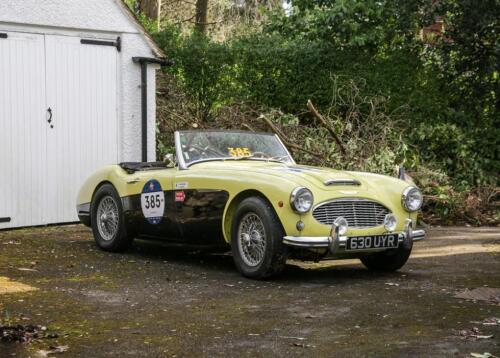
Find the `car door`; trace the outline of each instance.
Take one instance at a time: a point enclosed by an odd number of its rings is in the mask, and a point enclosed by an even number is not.
[[[121,200],[125,203],[124,209],[127,214],[130,229],[136,231],[139,236],[170,241],[182,241],[175,216],[174,199],[174,193],[172,190],[172,184],[176,169],[172,168],[158,170],[137,172],[136,175],[128,179],[128,183],[133,186],[130,194]]]
[[[222,219],[225,207],[229,197],[229,193],[221,188],[215,188],[204,185],[207,181],[197,176],[194,169],[189,169],[184,171],[179,171],[174,178],[173,196],[172,196],[175,219],[178,229],[177,229],[184,242],[198,245],[221,246],[225,245],[222,232]]]

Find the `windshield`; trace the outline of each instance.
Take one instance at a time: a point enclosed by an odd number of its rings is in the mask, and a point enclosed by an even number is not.
[[[176,134],[176,143],[177,151],[180,151],[179,159],[182,166],[187,167],[197,162],[216,160],[259,160],[283,162],[289,164],[293,163],[293,159],[290,156],[287,150],[278,138],[272,134],[237,131],[181,131]]]

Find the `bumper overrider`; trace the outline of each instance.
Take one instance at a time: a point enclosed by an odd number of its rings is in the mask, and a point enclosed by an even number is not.
[[[283,239],[283,243],[289,246],[299,248],[309,249],[328,248],[330,252],[336,254],[346,252],[346,246],[349,236],[343,236],[338,234],[338,227],[334,224],[332,228],[330,236],[320,237],[292,236],[285,236]],[[393,232],[389,234],[398,234],[398,246],[406,242],[407,244],[425,239],[425,230],[419,229],[413,231],[411,219],[407,219],[405,226],[405,230],[402,232]],[[391,248],[381,248],[373,247],[373,248],[361,250],[364,251],[379,251]]]

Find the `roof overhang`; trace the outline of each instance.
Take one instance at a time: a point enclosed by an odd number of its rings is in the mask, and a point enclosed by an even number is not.
[[[135,26],[139,32],[145,39],[145,40],[152,50],[154,55],[159,58],[165,58],[166,56],[162,49],[151,36],[141,23],[134,13],[130,9],[124,1],[125,0],[116,0],[116,2],[125,14],[131,21]]]

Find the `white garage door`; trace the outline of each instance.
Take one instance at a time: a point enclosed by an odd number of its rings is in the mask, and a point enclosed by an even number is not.
[[[26,225],[30,223],[44,223],[46,164],[46,156],[45,85],[45,73],[44,36],[40,35],[8,33],[8,38],[0,38],[0,228]]]
[[[117,52],[115,47],[81,44],[78,37],[8,33],[6,38],[0,38],[0,122],[0,228],[27,226],[76,221],[75,199],[79,188],[86,177],[100,167],[118,161],[117,146]]]

